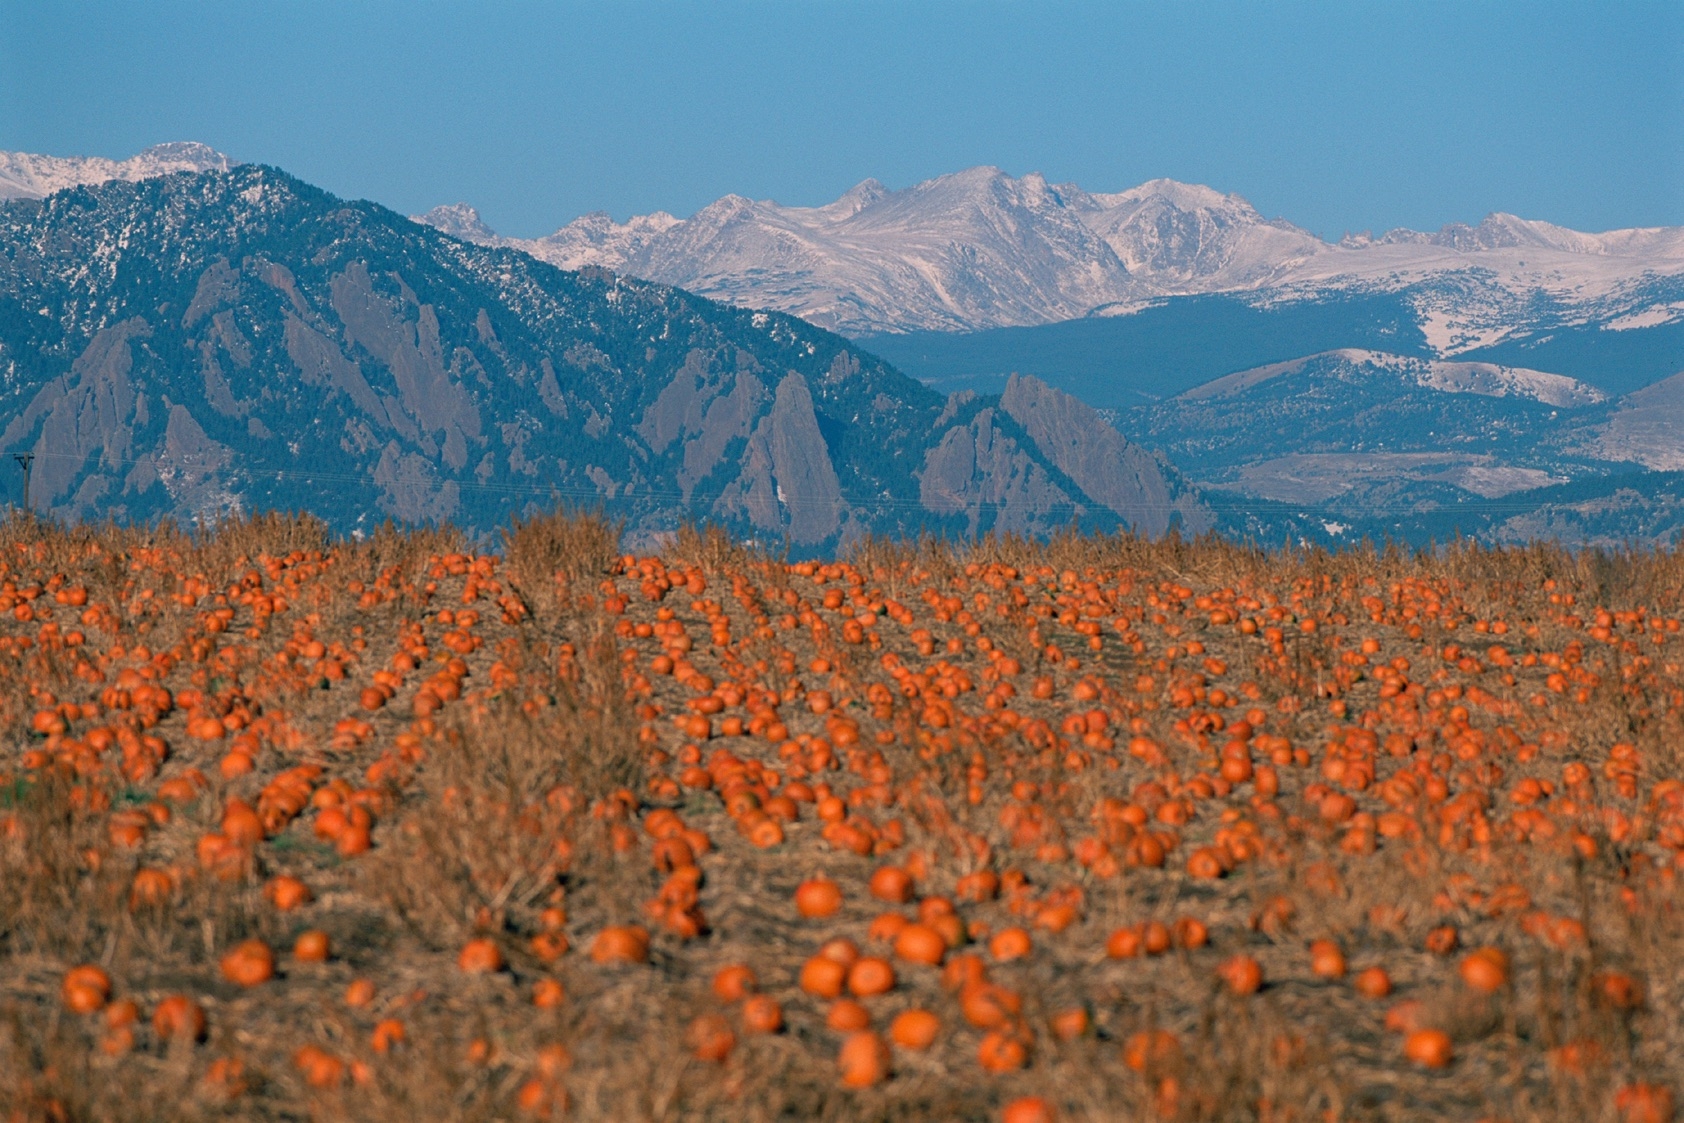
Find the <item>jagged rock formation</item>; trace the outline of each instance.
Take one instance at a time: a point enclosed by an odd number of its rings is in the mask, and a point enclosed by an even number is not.
[[[1133,529],[1154,537],[1160,534],[1177,523],[1194,534],[1212,528],[1215,519],[1163,458],[1127,441],[1092,408],[1033,377],[1011,376],[1000,404],[1059,470]]]
[[[967,533],[974,536],[983,528],[1025,536],[1042,530],[1061,513],[1067,523],[1085,513],[1021,444],[997,425],[998,408],[978,408],[968,423],[948,427],[937,444],[927,452],[920,485],[920,498],[927,509],[939,514],[964,516]]]

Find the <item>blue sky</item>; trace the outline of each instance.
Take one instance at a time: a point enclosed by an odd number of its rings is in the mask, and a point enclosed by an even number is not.
[[[1211,184],[1324,235],[1404,225],[1425,229],[1502,210],[1585,229],[1684,223],[1684,3],[1161,3],[702,3],[379,3],[0,0],[0,149],[122,156],[161,140],[202,139],[241,159],[276,164],[342,195],[372,198],[406,212],[464,199],[506,234],[539,235],[586,211],[689,213],[727,191],[799,205],[824,203],[867,175],[897,187],[980,163],[1114,191],[1159,175]]]

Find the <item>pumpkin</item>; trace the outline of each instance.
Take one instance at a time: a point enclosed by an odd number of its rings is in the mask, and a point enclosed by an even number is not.
[[[879,957],[860,957],[848,968],[847,987],[857,997],[868,997],[885,993],[896,986],[896,976],[893,966],[886,960]]]
[[[502,953],[494,941],[486,938],[478,938],[468,941],[462,948],[457,959],[457,967],[465,973],[474,974],[494,973],[503,969],[504,961]]]
[[[593,940],[590,951],[590,958],[598,964],[641,964],[647,962],[649,937],[647,930],[637,926],[612,926],[601,929]]]
[[[403,1023],[396,1018],[386,1018],[378,1022],[373,1029],[370,1040],[371,1046],[376,1053],[386,1053],[406,1040],[407,1032]]]
[[[1391,993],[1392,987],[1390,976],[1383,967],[1375,966],[1359,972],[1353,979],[1353,988],[1364,997],[1372,999],[1384,998]]]
[[[826,1015],[826,1023],[831,1029],[841,1032],[853,1032],[869,1028],[872,1021],[870,1011],[854,999],[839,998],[829,1006]]]
[[[693,1055],[701,1060],[714,1063],[724,1063],[736,1045],[735,1035],[726,1019],[719,1014],[703,1014],[693,1019],[686,1031],[685,1040]]]
[[[271,879],[264,887],[264,897],[278,910],[284,912],[295,910],[309,903],[313,898],[311,891],[306,883],[295,877],[283,875]]]
[[[220,969],[224,978],[242,987],[252,987],[267,981],[274,975],[274,955],[266,943],[258,939],[249,939],[236,945],[220,958]]]
[[[892,866],[884,866],[876,870],[869,879],[868,888],[872,896],[890,903],[903,903],[910,900],[913,894],[914,883],[910,875],[903,868]]]
[[[916,1051],[928,1049],[935,1041],[940,1032],[941,1024],[939,1017],[930,1011],[920,1008],[913,1008],[900,1013],[891,1021],[888,1032],[889,1039],[898,1046]]]
[[[995,934],[989,942],[989,952],[996,962],[1005,962],[1022,958],[1030,954],[1033,948],[1033,944],[1028,932],[1020,927],[1009,927]]]
[[[1336,979],[1344,977],[1346,970],[1346,961],[1343,953],[1337,944],[1330,940],[1315,940],[1310,946],[1310,964],[1312,974],[1319,978]]]
[[[1508,956],[1498,948],[1482,947],[1466,955],[1459,964],[1458,972],[1464,984],[1474,991],[1489,994],[1502,989],[1508,981]]]
[[[994,1030],[985,1034],[979,1042],[977,1055],[979,1064],[989,1073],[1001,1073],[1024,1067],[1028,1062],[1029,1050],[1020,1033],[1007,1030]]]
[[[294,941],[293,956],[298,962],[325,962],[330,958],[331,950],[330,939],[327,933],[320,930],[311,929],[300,933]]]
[[[848,972],[848,967],[834,959],[821,954],[812,956],[803,964],[798,981],[801,990],[820,998],[834,998],[841,994]]]
[[[1442,1068],[1449,1065],[1453,1057],[1453,1047],[1449,1035],[1439,1029],[1421,1028],[1410,1033],[1404,1041],[1404,1054],[1411,1062],[1426,1068]]]
[[[768,995],[750,995],[743,1003],[741,1010],[743,1025],[748,1032],[763,1034],[776,1033],[783,1028],[783,1013],[780,1004]]]
[[[934,928],[922,923],[914,923],[903,926],[894,938],[893,948],[896,956],[908,962],[939,966],[947,954],[948,942]]]
[[[152,1021],[154,1031],[160,1040],[169,1041],[177,1040],[200,1041],[204,1039],[207,1029],[206,1013],[199,1004],[183,995],[173,995],[162,999],[155,1009]]]
[[[864,1030],[850,1034],[843,1042],[837,1057],[841,1083],[848,1088],[864,1088],[880,1083],[889,1076],[891,1059],[888,1045],[875,1033]]]
[[[1218,975],[1233,994],[1242,996],[1256,993],[1263,985],[1263,975],[1261,966],[1256,959],[1248,955],[1240,954],[1225,960],[1218,968]]]
[[[65,1008],[76,1014],[91,1014],[105,1007],[110,997],[112,986],[109,976],[102,968],[94,965],[81,965],[68,971],[61,982],[61,995]]]
[[[740,964],[733,964],[720,969],[715,973],[712,983],[713,992],[722,1002],[733,1003],[740,1002],[756,988],[757,981],[754,971],[750,967]]]
[[[1011,1100],[1003,1107],[1000,1118],[1000,1123],[1057,1123],[1057,1114],[1052,1105],[1042,1097],[1028,1096]]]

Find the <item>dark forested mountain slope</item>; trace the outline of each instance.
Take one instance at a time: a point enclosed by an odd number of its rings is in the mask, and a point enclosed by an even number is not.
[[[213,517],[235,509],[310,508],[342,531],[362,531],[389,517],[408,522],[450,519],[483,532],[513,514],[563,502],[605,506],[636,534],[669,530],[685,518],[712,518],[754,537],[814,550],[864,532],[1048,530],[1077,518],[1089,526],[1208,527],[1211,517],[1166,462],[1127,443],[1090,409],[1030,378],[1001,398],[940,395],[837,336],[785,315],[744,310],[598,270],[566,272],[511,250],[468,245],[368,202],[345,202],[269,167],[247,167],[77,188],[0,207],[0,453],[35,453],[32,506],[66,518]]]

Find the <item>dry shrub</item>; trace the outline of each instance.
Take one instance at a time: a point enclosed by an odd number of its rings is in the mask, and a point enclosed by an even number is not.
[[[623,524],[610,522],[600,513],[561,510],[524,519],[518,518],[502,533],[509,575],[530,606],[543,618],[570,606],[579,593],[594,593],[594,583],[604,575],[617,557]]]
[[[737,539],[727,531],[713,523],[700,525],[686,522],[677,531],[671,547],[663,552],[663,556],[671,562],[699,567],[708,575],[744,574],[754,570],[765,571],[779,567],[784,554],[759,549]]]
[[[395,846],[382,849],[369,863],[369,888],[389,901],[398,914],[436,947],[458,946],[474,928],[501,927],[510,914],[526,917],[575,863],[591,864],[602,843],[586,811],[610,792],[636,786],[641,769],[633,719],[627,712],[614,645],[600,635],[575,658],[531,649],[514,658],[524,684],[445,722],[432,739]],[[562,658],[572,670],[558,677],[551,669]]]
[[[71,777],[53,770],[14,781],[0,795],[0,947],[9,955],[58,956],[97,953],[120,912],[118,886],[106,867],[110,853],[98,817],[89,809],[110,799],[108,790],[74,784]]]

